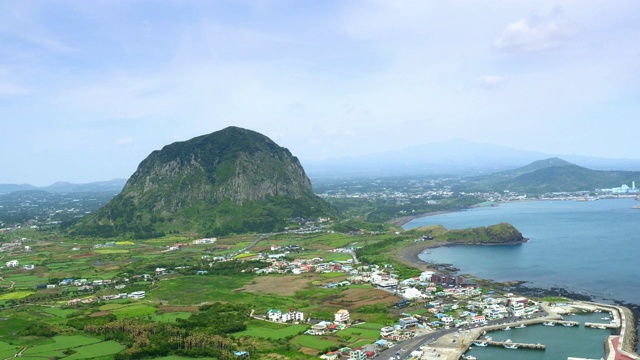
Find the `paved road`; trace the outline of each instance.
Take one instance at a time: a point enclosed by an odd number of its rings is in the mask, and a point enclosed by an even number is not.
[[[412,351],[417,350],[421,347],[437,341],[443,336],[458,332],[458,328],[454,328],[450,329],[445,329],[422,335],[419,335],[413,338],[397,344],[393,347],[380,352],[380,357],[384,360],[393,358],[394,359],[399,355],[401,359],[408,359]],[[502,319],[489,321],[486,326],[499,325],[508,323],[512,325],[519,321],[528,320],[511,317]],[[536,314],[536,317],[545,317],[549,314],[545,311],[542,311]],[[472,327],[464,327],[464,329],[472,329]],[[482,329],[482,327],[473,329]]]

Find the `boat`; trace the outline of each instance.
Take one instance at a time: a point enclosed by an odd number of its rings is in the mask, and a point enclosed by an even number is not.
[[[466,355],[468,356],[463,356],[464,359],[471,360],[477,360],[477,358],[476,357],[471,355]]]
[[[576,324],[572,323],[563,323],[562,325],[566,327],[572,327]]]
[[[524,328],[527,326],[525,324],[521,324],[515,327],[516,328]]]
[[[475,346],[484,347],[488,346],[487,342],[473,342],[474,347]]]
[[[595,312],[593,313],[599,313],[603,311],[601,309],[597,309],[593,311]]]
[[[542,325],[549,326],[555,326],[555,323],[551,321],[547,321],[542,323],[544,324]]]
[[[511,327],[509,326],[506,327],[501,330],[503,330],[508,331],[506,330],[511,330]]]
[[[518,349],[518,346],[514,344],[503,344],[504,348],[509,349]]]
[[[601,318],[601,320],[611,320],[611,318],[609,317],[605,317]]]
[[[601,325],[600,326],[596,326],[597,329],[606,329],[606,327]]]

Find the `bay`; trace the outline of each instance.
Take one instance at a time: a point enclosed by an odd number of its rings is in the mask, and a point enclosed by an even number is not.
[[[545,288],[552,287],[562,287],[571,291],[591,295],[597,300],[619,300],[631,303],[640,303],[640,284],[637,280],[637,275],[640,271],[640,210],[632,208],[639,203],[632,198],[591,201],[536,201],[505,203],[495,206],[474,208],[466,211],[421,217],[405,224],[404,229],[440,224],[450,229],[460,229],[508,222],[517,228],[530,241],[520,245],[492,246],[461,246],[432,248],[419,255],[421,259],[428,262],[451,263],[460,269],[461,274],[472,274],[478,277],[500,281],[519,280],[528,282],[532,286]]]

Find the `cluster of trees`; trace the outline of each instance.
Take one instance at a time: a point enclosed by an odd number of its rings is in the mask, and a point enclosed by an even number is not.
[[[234,339],[227,336],[227,334],[245,330],[247,321],[251,310],[245,304],[231,304],[215,303],[210,305],[202,306],[199,311],[187,319],[180,319],[174,324],[152,322],[130,319],[119,320],[113,315],[92,318],[88,317],[81,317],[70,319],[68,325],[83,331],[100,336],[106,340],[115,340],[128,345],[127,350],[116,355],[117,360],[150,358],[171,355],[180,355],[194,357],[210,356],[220,359],[231,359],[237,344]],[[250,349],[252,353],[256,349]]]
[[[506,223],[502,223],[485,227],[480,227],[457,230],[450,230],[443,235],[450,242],[455,242],[477,244],[511,244],[526,241],[521,232],[520,232],[510,224]]]
[[[347,198],[330,198],[326,200],[342,213],[346,217],[358,217],[370,223],[381,223],[406,215],[415,215],[442,211],[461,210],[482,202],[480,198],[473,196],[464,195],[438,199],[438,203],[428,203],[423,199],[419,199],[409,198],[400,203],[395,199],[387,199]]]

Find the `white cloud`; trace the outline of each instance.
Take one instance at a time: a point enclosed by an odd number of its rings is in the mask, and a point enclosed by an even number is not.
[[[496,39],[493,45],[495,49],[507,52],[530,52],[543,50],[553,48],[559,46],[569,38],[574,32],[573,25],[565,17],[561,8],[555,7],[548,16],[539,16],[533,13],[528,17],[509,24],[507,26],[500,37]]]
[[[476,79],[476,84],[481,87],[486,88],[493,88],[502,85],[506,80],[506,78],[501,76],[495,75],[485,75],[487,76],[482,76]]]
[[[116,140],[116,143],[120,145],[126,145],[133,144],[134,142],[133,138],[129,137],[124,137],[126,138],[121,138]]]

